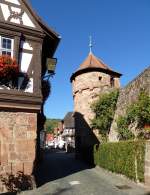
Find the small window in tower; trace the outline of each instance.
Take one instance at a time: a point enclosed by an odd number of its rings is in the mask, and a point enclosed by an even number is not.
[[[110,83],[111,87],[114,87],[114,77],[111,77],[110,79]]]
[[[101,75],[100,77],[99,75],[99,81],[103,80],[102,79]]]

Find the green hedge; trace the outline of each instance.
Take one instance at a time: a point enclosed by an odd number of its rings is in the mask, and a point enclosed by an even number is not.
[[[144,168],[145,148],[145,141],[120,141],[122,142],[112,143],[107,143],[103,144],[98,147],[94,145],[94,161],[95,165],[98,165],[113,172],[119,173],[125,175],[130,178],[136,180],[138,180],[142,182],[144,181]]]

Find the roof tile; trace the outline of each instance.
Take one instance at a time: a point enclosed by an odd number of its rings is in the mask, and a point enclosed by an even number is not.
[[[100,68],[110,70],[112,69],[108,67],[103,61],[99,59],[95,56],[94,55],[93,53],[89,53],[88,57],[85,59],[85,60],[80,66],[78,70],[82,70],[88,68]]]

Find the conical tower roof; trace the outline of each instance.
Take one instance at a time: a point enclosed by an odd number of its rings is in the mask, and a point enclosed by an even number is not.
[[[89,72],[96,71],[103,72],[107,74],[109,74],[115,77],[120,77],[122,74],[119,73],[114,71],[107,65],[101,60],[95,56],[92,52],[90,52],[87,57],[80,66],[78,70],[74,73],[72,75],[70,79],[71,83],[73,79],[77,76],[84,73]]]
[[[81,70],[89,68],[100,68],[108,70],[111,70],[103,61],[98,58],[91,52],[90,52],[86,59],[84,61],[80,66],[78,70]]]

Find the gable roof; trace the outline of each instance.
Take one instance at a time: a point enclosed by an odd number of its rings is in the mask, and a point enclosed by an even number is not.
[[[59,34],[57,33],[52,29],[48,27],[36,13],[32,8],[30,1],[26,0],[0,0],[0,28],[4,28],[9,30],[14,31],[20,32],[21,31],[29,33],[30,32],[36,36],[39,37],[45,37],[45,35],[49,37],[56,42],[59,42],[60,38]]]
[[[32,15],[40,26],[44,31],[44,32],[50,36],[55,38],[59,40],[60,40],[61,36],[57,33],[51,28],[48,27],[36,13],[32,8],[31,4],[30,4],[29,0],[22,0],[22,1],[26,6]]]
[[[92,52],[90,52],[86,59],[83,62],[80,66],[78,70],[74,73],[72,75],[70,79],[71,83],[73,79],[77,76],[84,73],[89,72],[96,71],[103,72],[107,74],[113,75],[117,77],[121,77],[119,76],[123,75],[119,73],[114,71],[107,65],[101,60],[95,56]]]
[[[65,116],[63,120],[65,128],[75,128],[75,123],[74,116],[73,112],[68,112]]]

